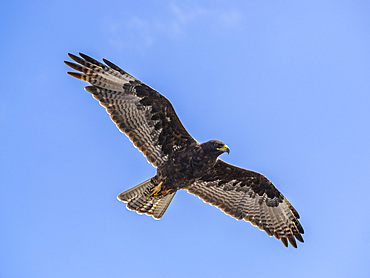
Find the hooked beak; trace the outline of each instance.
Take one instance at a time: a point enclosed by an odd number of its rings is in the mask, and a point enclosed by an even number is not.
[[[222,148],[218,148],[216,149],[223,152],[227,152],[229,155],[230,151],[230,150],[228,146],[226,145],[225,144]]]

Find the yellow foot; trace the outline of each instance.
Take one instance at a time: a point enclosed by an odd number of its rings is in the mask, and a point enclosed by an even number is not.
[[[151,196],[157,196],[158,194],[161,190],[161,186],[163,183],[163,181],[161,182],[156,186],[152,189],[150,190],[152,191],[150,195]]]

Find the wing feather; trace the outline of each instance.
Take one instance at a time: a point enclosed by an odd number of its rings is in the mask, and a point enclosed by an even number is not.
[[[68,54],[76,63],[65,61],[66,65],[80,72],[67,72],[74,77],[89,82],[92,86],[85,87],[86,91],[90,92],[100,103],[106,110],[121,132],[125,133],[137,148],[146,156],[148,161],[157,167],[166,162],[173,151],[190,145],[196,142],[194,138],[188,133],[180,121],[171,104],[165,97],[127,73],[114,64],[107,60],[103,59],[106,65],[84,54],[80,53],[81,58],[72,54]]]
[[[193,194],[199,197],[205,201],[219,208],[226,213],[239,220],[243,219],[267,232],[267,234],[281,240],[285,246],[288,246],[288,241],[293,247],[297,248],[296,239],[303,243],[303,239],[301,235],[304,231],[298,220],[300,216],[289,202],[274,186],[267,178],[258,173],[234,166],[220,160],[218,160],[214,168],[205,176],[191,186],[187,188],[188,192]]]

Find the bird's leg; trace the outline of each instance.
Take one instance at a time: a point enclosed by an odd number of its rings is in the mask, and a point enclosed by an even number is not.
[[[161,181],[158,185],[151,189],[152,192],[151,192],[150,196],[157,196],[160,191],[161,191],[161,186],[163,183],[163,181]]]

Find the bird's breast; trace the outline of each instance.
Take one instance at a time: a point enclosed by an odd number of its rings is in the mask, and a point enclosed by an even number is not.
[[[176,152],[162,168],[157,170],[159,174],[166,179],[166,185],[180,188],[188,187],[207,173],[207,172],[214,167],[217,158],[209,157],[199,148],[193,148],[182,151]]]

